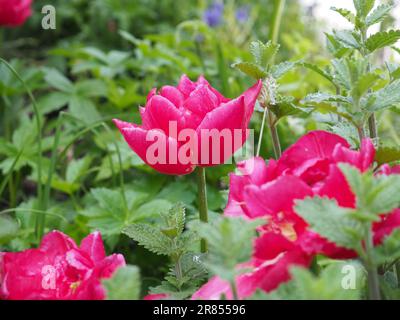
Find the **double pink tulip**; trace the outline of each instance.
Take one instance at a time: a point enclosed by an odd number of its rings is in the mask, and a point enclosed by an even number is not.
[[[177,87],[169,86],[162,87],[158,93],[155,88],[149,93],[145,107],[140,109],[142,125],[133,124],[115,119],[114,122],[133,151],[137,153],[142,160],[159,172],[166,174],[181,175],[191,173],[198,166],[211,166],[223,163],[238,149],[242,146],[247,136],[247,130],[257,97],[261,89],[261,80],[237,98],[232,100],[226,98],[210,85],[204,77],[200,76],[196,82],[192,82],[187,76],[183,75]],[[149,153],[156,140],[163,140],[163,162],[152,161],[149,157]],[[218,140],[220,133],[228,134],[231,138],[240,133],[239,141],[217,141],[211,138],[207,142],[201,133],[213,131]],[[195,141],[188,147],[188,140]],[[183,135],[184,139],[179,139]]]
[[[256,158],[240,163],[238,168],[242,175],[231,174],[229,199],[225,215],[236,217],[240,216],[248,219],[265,218],[268,223],[259,229],[260,237],[255,240],[252,259],[245,266],[254,270],[236,278],[238,296],[245,299],[259,289],[269,292],[290,279],[289,267],[296,266],[308,267],[315,255],[320,254],[337,259],[355,258],[357,255],[354,251],[338,247],[309,229],[307,223],[295,212],[294,205],[295,201],[306,197],[319,196],[335,199],[340,206],[351,208],[356,207],[356,199],[338,165],[340,163],[348,163],[363,172],[371,168],[374,162],[375,148],[369,139],[364,140],[360,151],[351,150],[347,141],[339,136],[323,131],[313,131],[304,136],[284,152],[278,161],[270,160],[267,165],[263,159]],[[400,227],[400,208],[390,213],[382,212],[382,220],[373,224],[374,244],[378,244],[396,228]],[[192,299],[219,299],[222,294],[232,299],[230,285],[219,277],[214,277],[193,295]],[[384,164],[376,174],[400,174],[400,166],[392,168]]]
[[[31,6],[32,0],[0,0],[0,26],[5,26],[14,27],[22,25],[31,14]]]
[[[72,239],[57,230],[47,234],[43,239],[38,249],[30,249],[20,252],[8,252],[0,253],[0,299],[15,300],[100,300],[105,298],[106,293],[101,283],[101,279],[110,278],[116,269],[125,265],[124,256],[117,254],[106,256],[100,232],[94,232],[82,240],[79,248]]]

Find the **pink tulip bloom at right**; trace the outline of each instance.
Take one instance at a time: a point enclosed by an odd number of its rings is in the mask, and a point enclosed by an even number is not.
[[[142,125],[138,125],[114,119],[114,122],[131,148],[143,161],[156,170],[164,174],[179,175],[189,174],[198,166],[206,167],[225,163],[236,151],[242,147],[248,135],[248,126],[262,85],[260,80],[237,98],[232,100],[225,97],[210,85],[204,77],[200,76],[196,82],[192,82],[187,76],[183,75],[177,87],[169,86],[162,87],[158,93],[155,88],[149,93],[145,107],[140,109]]]

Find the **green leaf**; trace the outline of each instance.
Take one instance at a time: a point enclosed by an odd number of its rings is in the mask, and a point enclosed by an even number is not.
[[[279,98],[276,104],[272,105],[269,106],[269,109],[273,112],[277,119],[277,120],[281,119],[286,116],[295,115],[305,115],[310,112],[309,111],[309,110],[302,108],[297,107],[293,102],[293,97],[292,99],[288,97],[282,98],[284,97],[279,97]]]
[[[370,12],[373,8],[375,4],[375,0],[353,0],[353,2],[357,12],[357,16],[360,17],[365,18]]]
[[[388,146],[380,145],[377,149],[375,157],[375,161],[380,165],[393,162],[400,161],[400,148],[398,147],[392,146]]]
[[[300,201],[296,201],[295,211],[308,222],[313,230],[322,236],[340,246],[351,249],[360,250],[361,241],[364,237],[362,225],[358,222],[351,218],[352,209],[339,207],[336,201],[325,198],[315,197],[313,198],[307,198]]]
[[[245,74],[255,79],[260,79],[264,78],[268,75],[267,74],[261,67],[254,63],[250,62],[241,62],[233,64],[231,66],[239,70]]]
[[[350,23],[355,24],[356,20],[356,18],[354,14],[349,10],[342,8],[331,7],[330,9],[338,13],[343,17],[349,21]]]
[[[376,264],[381,264],[394,261],[400,258],[400,229],[396,229],[389,235],[385,237],[382,244],[374,248],[374,256],[376,260]]]
[[[298,267],[293,267],[290,269],[292,276],[292,280],[288,283],[283,284],[270,293],[259,296],[268,300],[356,300],[361,298],[363,288],[365,281],[364,271],[361,265],[355,262],[335,262],[328,265],[317,278],[311,271]],[[349,283],[355,287],[347,288],[344,280],[349,271],[353,273],[355,278],[353,283]]]
[[[322,69],[317,65],[305,62],[300,62],[298,64],[315,72],[319,74],[326,79],[331,82],[333,82],[333,77],[326,71]]]
[[[400,30],[391,30],[389,31],[385,31],[379,32],[371,36],[367,39],[365,44],[367,48],[370,52],[374,52],[376,50],[383,48],[387,46],[391,46],[397,43],[397,42],[400,38]]]
[[[143,223],[137,223],[124,228],[122,232],[131,238],[136,241],[150,251],[157,254],[162,255],[169,255],[174,252],[174,247],[171,239],[157,228]]]
[[[388,15],[392,9],[393,7],[392,5],[388,4],[384,4],[380,5],[370,13],[367,17],[365,21],[367,27],[369,27],[373,25],[383,21]]]
[[[57,70],[55,69],[46,69],[45,74],[45,79],[48,84],[53,87],[63,92],[68,93],[72,93],[74,90],[74,86],[72,82]]]
[[[237,218],[219,217],[210,224],[195,222],[190,226],[197,232],[200,237],[207,240],[209,248],[209,252],[206,258],[205,264],[211,272],[229,281],[233,279],[238,272],[235,268],[237,264],[245,262],[249,259],[251,254],[252,240],[255,236],[256,227],[266,221],[255,220],[248,222],[241,218]]]
[[[90,124],[95,122],[101,119],[101,116],[93,102],[90,99],[83,97],[75,95],[71,97],[69,104],[69,109],[72,115],[83,121],[86,124]]]
[[[279,49],[279,45],[277,44],[272,43],[272,41],[269,41],[265,44],[260,41],[253,41],[250,45],[250,51],[252,54],[255,60],[256,64],[260,65],[262,68],[266,68],[277,53]]]
[[[69,162],[66,173],[66,180],[71,183],[78,182],[80,177],[84,175],[87,170],[88,170],[91,163],[92,159],[89,155],[77,160],[75,159],[74,159],[70,162]]]
[[[121,193],[118,191],[105,188],[96,188],[91,190],[91,193],[97,201],[101,208],[107,212],[113,215],[123,215],[125,208],[124,209]]]
[[[341,163],[339,166],[357,199],[357,208],[361,210],[365,215],[370,214],[376,215],[377,222],[379,219],[378,215],[390,212],[400,205],[400,199],[397,194],[400,194],[400,175],[384,175],[374,176],[372,172],[361,173],[358,169],[347,164]]]
[[[351,31],[347,30],[341,30],[339,31],[335,30],[334,32],[334,36],[336,40],[343,44],[346,48],[360,49],[361,47],[359,36],[355,33]]]
[[[18,231],[19,227],[16,221],[15,220],[3,215],[0,215],[0,242],[5,242],[10,240],[14,237],[15,237]]]
[[[271,68],[271,74],[273,78],[278,79],[280,78],[288,72],[292,70],[297,64],[298,63],[294,62],[287,61],[279,64],[275,65]]]
[[[165,219],[167,223],[167,227],[162,230],[165,234],[171,237],[177,237],[181,235],[184,229],[185,223],[185,208],[182,203],[178,203],[171,207],[166,214],[164,214]]]
[[[108,92],[107,86],[104,81],[97,79],[87,79],[89,80],[85,80],[77,82],[75,86],[77,95],[85,97],[103,97],[107,96],[107,92]]]
[[[380,78],[381,77],[377,74],[373,73],[369,73],[361,76],[354,84],[352,90],[352,96],[356,99],[358,99],[362,97],[365,93],[375,85]]]
[[[39,99],[37,103],[38,104],[39,112],[42,114],[46,114],[60,109],[68,103],[70,97],[69,94],[62,92],[51,92],[51,93],[44,96]]]
[[[118,268],[112,278],[102,280],[102,284],[103,284],[106,290],[107,294],[106,293],[107,300],[138,300],[140,295],[140,275],[139,270],[136,266],[128,265],[123,267]]]
[[[400,103],[400,80],[395,80],[395,81],[386,86],[380,90],[372,93],[366,96],[365,100],[361,101],[367,111],[373,112],[385,109],[396,105]]]

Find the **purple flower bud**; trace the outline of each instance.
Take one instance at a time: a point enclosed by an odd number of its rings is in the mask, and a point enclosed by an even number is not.
[[[242,6],[237,9],[235,14],[236,18],[239,23],[246,23],[249,18],[249,7],[247,6]]]
[[[215,27],[221,24],[223,19],[223,13],[224,7],[223,3],[219,2],[215,2],[209,6],[204,12],[203,16],[203,20],[207,25],[211,27]]]

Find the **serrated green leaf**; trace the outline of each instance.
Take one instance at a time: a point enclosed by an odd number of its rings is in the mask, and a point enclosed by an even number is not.
[[[392,5],[388,4],[384,4],[380,5],[370,13],[367,17],[365,21],[367,27],[369,27],[373,25],[383,21],[388,15],[392,9],[393,7]]]
[[[335,30],[334,32],[334,36],[336,40],[343,44],[346,48],[360,49],[361,47],[359,36],[355,33],[349,30],[341,30],[339,31]]]
[[[326,79],[331,82],[333,82],[333,77],[326,71],[322,69],[317,65],[305,62],[299,62],[298,65],[300,65],[313,71],[319,74]]]
[[[372,214],[376,216],[376,221],[380,220],[379,219],[378,215],[387,213],[398,207],[400,204],[400,199],[397,194],[400,194],[400,175],[382,175],[374,176],[373,173],[369,172],[362,173],[356,168],[347,164],[341,163],[339,166],[346,178],[353,192],[356,196],[357,206],[364,214]]]
[[[380,76],[374,73],[369,73],[361,76],[354,84],[352,90],[352,96],[356,99],[358,99],[362,97],[368,90],[372,88],[380,78]]]
[[[375,0],[353,0],[353,3],[356,9],[358,17],[365,18],[370,12],[373,8],[375,4]]]
[[[234,269],[237,264],[245,262],[250,258],[251,252],[252,240],[255,236],[256,226],[266,222],[257,220],[248,222],[240,218],[219,217],[218,219],[214,220],[212,224],[200,223],[193,223],[191,226],[198,234],[202,238],[207,240],[209,247],[209,252],[206,259],[205,264],[211,272],[227,280],[232,280],[239,270]]]
[[[359,250],[360,248],[361,241],[364,237],[362,225],[358,222],[350,218],[350,214],[354,211],[352,209],[339,207],[336,201],[325,198],[315,197],[313,198],[307,198],[300,201],[296,201],[295,211],[308,222],[313,230],[324,237],[340,246],[352,249]]]
[[[140,285],[140,275],[139,270],[136,266],[128,265],[123,267],[118,268],[112,278],[102,280],[102,284],[103,284],[106,290],[106,296],[107,300],[137,300],[139,299],[141,283]]]
[[[367,39],[365,44],[367,48],[370,52],[374,52],[374,51],[385,47],[394,45],[400,38],[400,30],[389,30],[391,31],[387,31],[379,32],[371,36]]]
[[[271,68],[271,74],[273,78],[278,79],[280,78],[295,67],[297,63],[295,62],[286,61],[279,64],[275,65]]]
[[[258,40],[256,41],[251,42],[250,47],[250,51],[252,54],[255,60],[256,64],[257,64],[263,68],[266,68],[277,53],[279,49],[279,45],[277,44],[272,43],[272,41],[269,41],[265,44]]]
[[[331,7],[330,9],[338,13],[343,17],[349,21],[350,23],[355,24],[356,20],[356,18],[354,14],[349,10],[342,8]]]
[[[233,67],[239,70],[249,76],[255,79],[261,79],[266,77],[267,73],[260,67],[256,64],[251,62],[240,62],[232,65],[232,67]]]
[[[381,264],[394,261],[400,258],[400,229],[396,229],[389,235],[385,237],[381,245],[380,245],[375,248],[373,253],[377,264]]]
[[[400,80],[395,80],[395,81],[386,86],[380,90],[372,93],[366,96],[364,100],[362,100],[362,105],[363,103],[365,109],[371,112],[382,110],[396,105],[400,103]]]
[[[174,250],[173,242],[170,238],[159,230],[159,229],[144,223],[138,223],[129,226],[123,229],[122,232],[131,238],[136,241],[142,246],[154,253],[161,255],[170,255]]]

